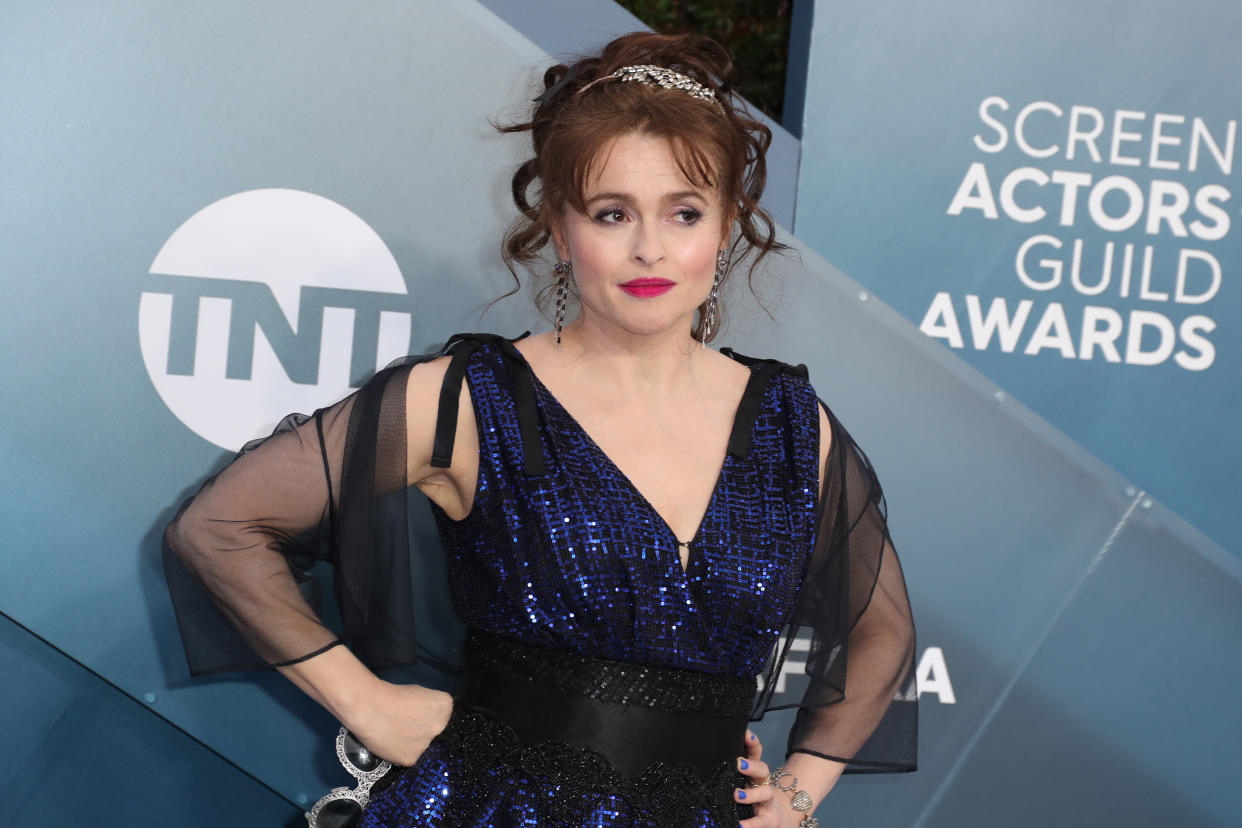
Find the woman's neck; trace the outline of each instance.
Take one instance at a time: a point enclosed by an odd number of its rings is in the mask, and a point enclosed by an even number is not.
[[[688,328],[681,327],[654,334],[636,334],[616,328],[596,325],[580,316],[562,330],[563,351],[560,355],[573,365],[574,372],[589,371],[593,382],[607,385],[621,394],[648,395],[666,395],[670,389],[678,387],[695,378],[706,352],[689,334]]]

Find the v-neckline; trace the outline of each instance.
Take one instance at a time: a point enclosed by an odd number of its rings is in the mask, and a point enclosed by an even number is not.
[[[660,525],[673,542],[676,566],[684,578],[688,576],[695,557],[695,550],[717,500],[725,478],[725,473],[731,457],[727,447],[706,506],[693,535],[684,544],[687,549],[687,562],[682,566],[679,550],[683,543],[668,522],[649,499],[607,453],[547,386],[538,377],[523,353],[514,348],[525,364],[533,383],[581,435],[587,444],[615,474]],[[754,376],[752,369],[735,410],[730,430],[735,428],[742,405]]]

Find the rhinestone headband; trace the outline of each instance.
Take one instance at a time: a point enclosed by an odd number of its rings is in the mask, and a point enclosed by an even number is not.
[[[692,97],[722,108],[713,91],[691,78],[674,70],[654,65],[630,65],[622,67],[611,73],[583,86],[577,93],[580,94],[598,83],[611,79],[616,79],[622,82],[636,82],[667,89],[677,89],[685,92]]]

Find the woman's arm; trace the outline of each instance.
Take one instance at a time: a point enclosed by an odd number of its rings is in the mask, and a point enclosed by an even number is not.
[[[345,647],[337,647],[303,662],[277,669],[323,706],[376,755],[398,765],[412,765],[434,737],[444,729],[452,712],[452,696],[448,693],[414,684],[394,684],[380,679]]]
[[[783,766],[797,778],[799,787],[810,796],[815,806],[819,805],[837,782],[846,767],[845,763],[815,756],[805,753],[795,752],[788,757]],[[822,406],[818,406],[820,443],[819,448],[819,468],[826,468],[832,445],[832,427],[825,410]],[[792,794],[777,792],[784,803],[792,799]],[[824,496],[825,482],[821,476],[819,498]]]
[[[794,753],[782,766],[798,779],[798,787],[807,792],[816,807],[820,804],[835,785],[846,767],[845,763],[821,758],[802,753]],[[792,798],[792,794],[784,794],[788,798]]]
[[[917,700],[914,688],[915,629],[901,563],[888,530],[885,499],[877,475],[868,458],[831,411],[820,404],[821,433],[830,433],[832,443],[824,456],[820,515],[814,552],[793,618],[794,631],[811,638],[806,658],[808,681],[790,737],[786,758],[798,753],[881,772],[915,770],[917,737]]]
[[[915,770],[917,738],[917,694],[914,688],[915,630],[900,562],[888,532],[883,494],[871,463],[839,422],[822,403],[820,409],[821,510],[816,530],[816,542],[785,638],[810,636],[805,656],[808,682],[789,735],[784,763],[758,761],[748,773],[766,775],[769,765],[783,764],[817,808],[842,774],[854,764],[882,772]],[[753,792],[752,798],[779,805],[762,809],[765,817],[742,823],[748,827],[798,825],[802,815],[792,810],[792,793],[777,791],[772,794]],[[765,670],[765,689],[778,678],[788,649],[781,649]],[[763,710],[774,709],[768,700]]]
[[[451,356],[444,356],[413,367],[407,382],[406,408],[407,418],[407,478],[452,519],[459,520],[465,517],[473,500],[479,460],[477,427],[467,385],[463,382],[458,393],[457,417],[450,468],[439,468],[431,465],[437,426],[439,400]]]
[[[251,443],[183,505],[164,533],[169,550],[203,588],[210,603],[169,581],[193,674],[255,666],[274,666],[351,729],[379,755],[398,763],[411,759],[447,721],[452,699],[448,694],[416,686],[399,687],[380,680],[358,657],[373,640],[384,664],[386,629],[365,628],[358,654],[345,647],[315,613],[305,591],[312,583],[302,574],[316,558],[334,556],[347,601],[356,599],[364,619],[376,600],[399,605],[400,590],[370,575],[384,570],[385,558],[369,561],[371,524],[390,523],[393,537],[405,537],[405,489],[417,484],[451,511],[469,500],[456,481],[474,478],[466,458],[477,441],[468,399],[458,406],[464,439],[458,441],[453,470],[432,469],[430,464],[440,386],[447,357],[400,368],[308,418],[291,414],[270,437]],[[221,649],[207,631],[208,603],[220,611],[262,661],[239,663],[237,646]],[[394,650],[412,652],[412,618]],[[387,552],[409,558],[403,540]]]

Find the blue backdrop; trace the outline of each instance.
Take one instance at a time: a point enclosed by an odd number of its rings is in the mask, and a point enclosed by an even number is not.
[[[1212,140],[1228,153],[1230,86],[1195,79],[1228,76],[1230,10],[1202,3],[1179,15],[1150,4],[1031,9],[1014,4],[947,3],[933,9],[824,2],[800,8],[805,121],[777,133],[770,207],[796,224],[795,253],[772,263],[759,284],[774,320],[738,290],[722,344],[809,365],[812,381],[871,456],[882,479],[920,627],[921,769],[913,775],[846,778],[817,811],[826,823],[861,825],[1229,825],[1242,806],[1236,787],[1242,581],[1236,546],[1238,444],[1226,427],[1237,407],[1236,250],[1213,204],[1235,215]],[[159,567],[159,536],[180,499],[282,414],[330,402],[395,353],[426,351],[456,330],[544,328],[525,293],[478,314],[510,284],[496,247],[510,213],[506,175],[523,154],[520,141],[495,135],[486,118],[517,116],[550,54],[589,49],[639,24],[609,1],[527,4],[500,2],[222,2],[190,8],[137,0],[117,8],[53,1],[6,11],[0,33],[0,150],[9,185],[0,189],[0,336],[5,407],[0,488],[0,729],[15,746],[0,761],[11,821],[23,825],[299,825],[303,808],[345,776],[329,749],[336,722],[276,673],[189,680]],[[1218,261],[1221,285],[1200,303],[1106,290],[1088,297],[1070,278],[1044,290],[1017,277],[1017,250],[1033,236],[1053,237],[1029,254],[1031,282],[1045,281],[1083,239],[1083,284],[1098,280],[1105,248],[1155,248],[1149,290],[1174,294],[1178,251],[1192,250],[1184,294],[1206,294]],[[1091,212],[1093,185],[1119,174],[1145,197],[1159,186],[1164,222],[1107,230]],[[1073,108],[1089,133],[1096,109],[1105,125],[1095,146],[1108,159],[1118,110],[1146,113],[1123,119],[1118,152],[1139,165],[1065,157]],[[1007,351],[1001,329],[977,350],[969,296],[979,297],[979,327],[999,297],[1009,318],[1029,299],[1028,319]],[[1120,318],[1117,363],[1103,344],[1080,360],[1087,306],[1104,334]],[[1104,224],[1124,216],[1132,188],[1116,179],[1098,198]],[[1052,176],[1089,175],[1069,226]],[[448,612],[434,572],[418,572],[428,618]],[[769,749],[782,744],[789,722],[774,714],[757,727]],[[1166,136],[1154,156],[1183,168],[1153,167],[1151,138],[1158,113]],[[1174,351],[1156,361],[1163,327],[1156,313],[1174,327]],[[421,542],[435,539],[424,505],[415,505]],[[1188,236],[1176,233],[1182,187]],[[1049,345],[1022,354],[1037,328]],[[443,684],[443,677],[415,670],[406,678]],[[800,690],[794,658],[784,693]],[[1144,325],[1130,362],[1129,331]],[[948,336],[951,307],[963,344]]]
[[[1234,430],[1242,409],[1242,233],[1239,225],[1237,120],[1242,94],[1237,84],[1220,82],[1242,71],[1236,38],[1242,30],[1242,7],[1227,0],[1111,2],[954,0],[935,4],[899,4],[833,0],[816,4],[809,58],[795,229],[799,238],[832,259],[934,339],[1020,398],[1066,434],[1144,488],[1235,555],[1242,555],[1242,443]]]

